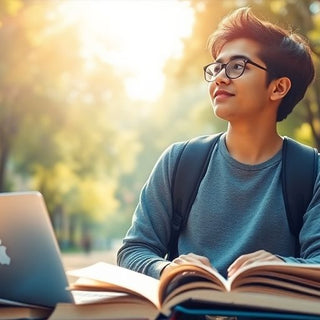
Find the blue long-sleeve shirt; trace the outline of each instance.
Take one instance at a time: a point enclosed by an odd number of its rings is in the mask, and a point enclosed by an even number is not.
[[[284,203],[280,176],[282,157],[281,151],[265,162],[255,165],[249,165],[238,162],[230,156],[225,144],[225,135],[223,135],[215,147],[205,176],[202,181],[196,198],[192,207],[186,227],[179,237],[178,250],[180,254],[194,253],[209,258],[210,262],[222,275],[226,276],[228,267],[235,259],[241,255],[262,249],[277,255],[287,262],[314,263],[320,263],[320,176],[319,172],[315,185],[313,198],[304,217],[304,221],[299,240],[301,249],[300,258],[295,258],[295,239],[289,228]],[[172,176],[176,160],[185,142],[174,144],[167,149],[158,160],[141,192],[139,202],[133,216],[132,224],[124,239],[123,244],[118,253],[118,265],[158,278],[162,270],[169,262],[164,258],[166,253],[170,236],[172,211],[171,188]]]

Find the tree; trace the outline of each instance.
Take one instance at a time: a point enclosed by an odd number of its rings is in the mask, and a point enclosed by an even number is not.
[[[120,176],[133,169],[140,146],[137,140],[137,134],[130,124],[132,120],[132,114],[120,75],[115,73],[112,66],[93,56],[89,62],[81,53],[81,44],[79,31],[74,23],[66,24],[60,17],[57,8],[58,2],[47,2],[31,1],[27,3],[17,1],[21,4],[15,10],[1,11],[0,39],[3,45],[0,58],[0,191],[36,189],[44,194],[59,241],[73,243],[78,231],[89,225],[104,223],[107,216],[113,213],[119,205],[117,198],[118,180]]]
[[[9,186],[6,177],[9,162],[13,159],[13,153],[17,161],[24,152],[29,158],[22,161],[25,165],[23,169],[30,169],[31,161],[37,152],[33,154],[23,147],[28,140],[31,146],[36,146],[38,151],[41,142],[47,146],[49,152],[43,153],[40,161],[47,162],[53,161],[57,155],[53,155],[54,148],[48,148],[52,144],[50,130],[54,130],[55,123],[63,119],[62,110],[63,101],[59,99],[57,85],[59,80],[62,76],[66,66],[74,66],[77,58],[69,53],[66,44],[66,40],[70,44],[76,46],[75,40],[71,44],[68,38],[58,38],[56,33],[45,34],[45,27],[46,23],[44,7],[38,6],[31,2],[20,6],[17,11],[8,10],[7,14],[2,13],[0,33],[0,40],[2,44],[2,49],[0,55],[0,149],[0,191],[8,190]],[[53,48],[61,48],[55,51],[56,56],[55,63],[49,63]],[[65,30],[71,39],[75,39],[73,29]],[[50,6],[45,8],[49,10]]]

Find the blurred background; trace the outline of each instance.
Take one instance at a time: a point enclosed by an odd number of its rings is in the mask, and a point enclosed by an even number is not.
[[[234,9],[250,5],[255,13],[284,27],[289,27],[308,38],[312,48],[316,68],[319,69],[320,42],[320,1],[302,0],[223,0],[0,0],[0,192],[38,190],[44,195],[59,245],[68,265],[72,265],[75,257],[87,257],[115,261],[115,253],[128,227],[142,187],[158,157],[169,144],[195,136],[222,131],[226,124],[215,118],[211,109],[202,67],[212,61],[206,46],[208,37],[214,30],[221,18]],[[320,84],[318,76],[297,108],[279,127],[280,133],[316,147],[320,148]]]

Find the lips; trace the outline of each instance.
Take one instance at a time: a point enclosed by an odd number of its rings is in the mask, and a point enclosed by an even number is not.
[[[228,97],[233,96],[235,95],[225,90],[219,89],[215,91],[214,94],[214,98],[219,97]]]

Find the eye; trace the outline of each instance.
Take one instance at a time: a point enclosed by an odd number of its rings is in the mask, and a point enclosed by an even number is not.
[[[245,65],[243,61],[231,61],[230,63],[230,67],[229,65],[230,69],[231,69],[235,71],[240,71],[244,69]]]

